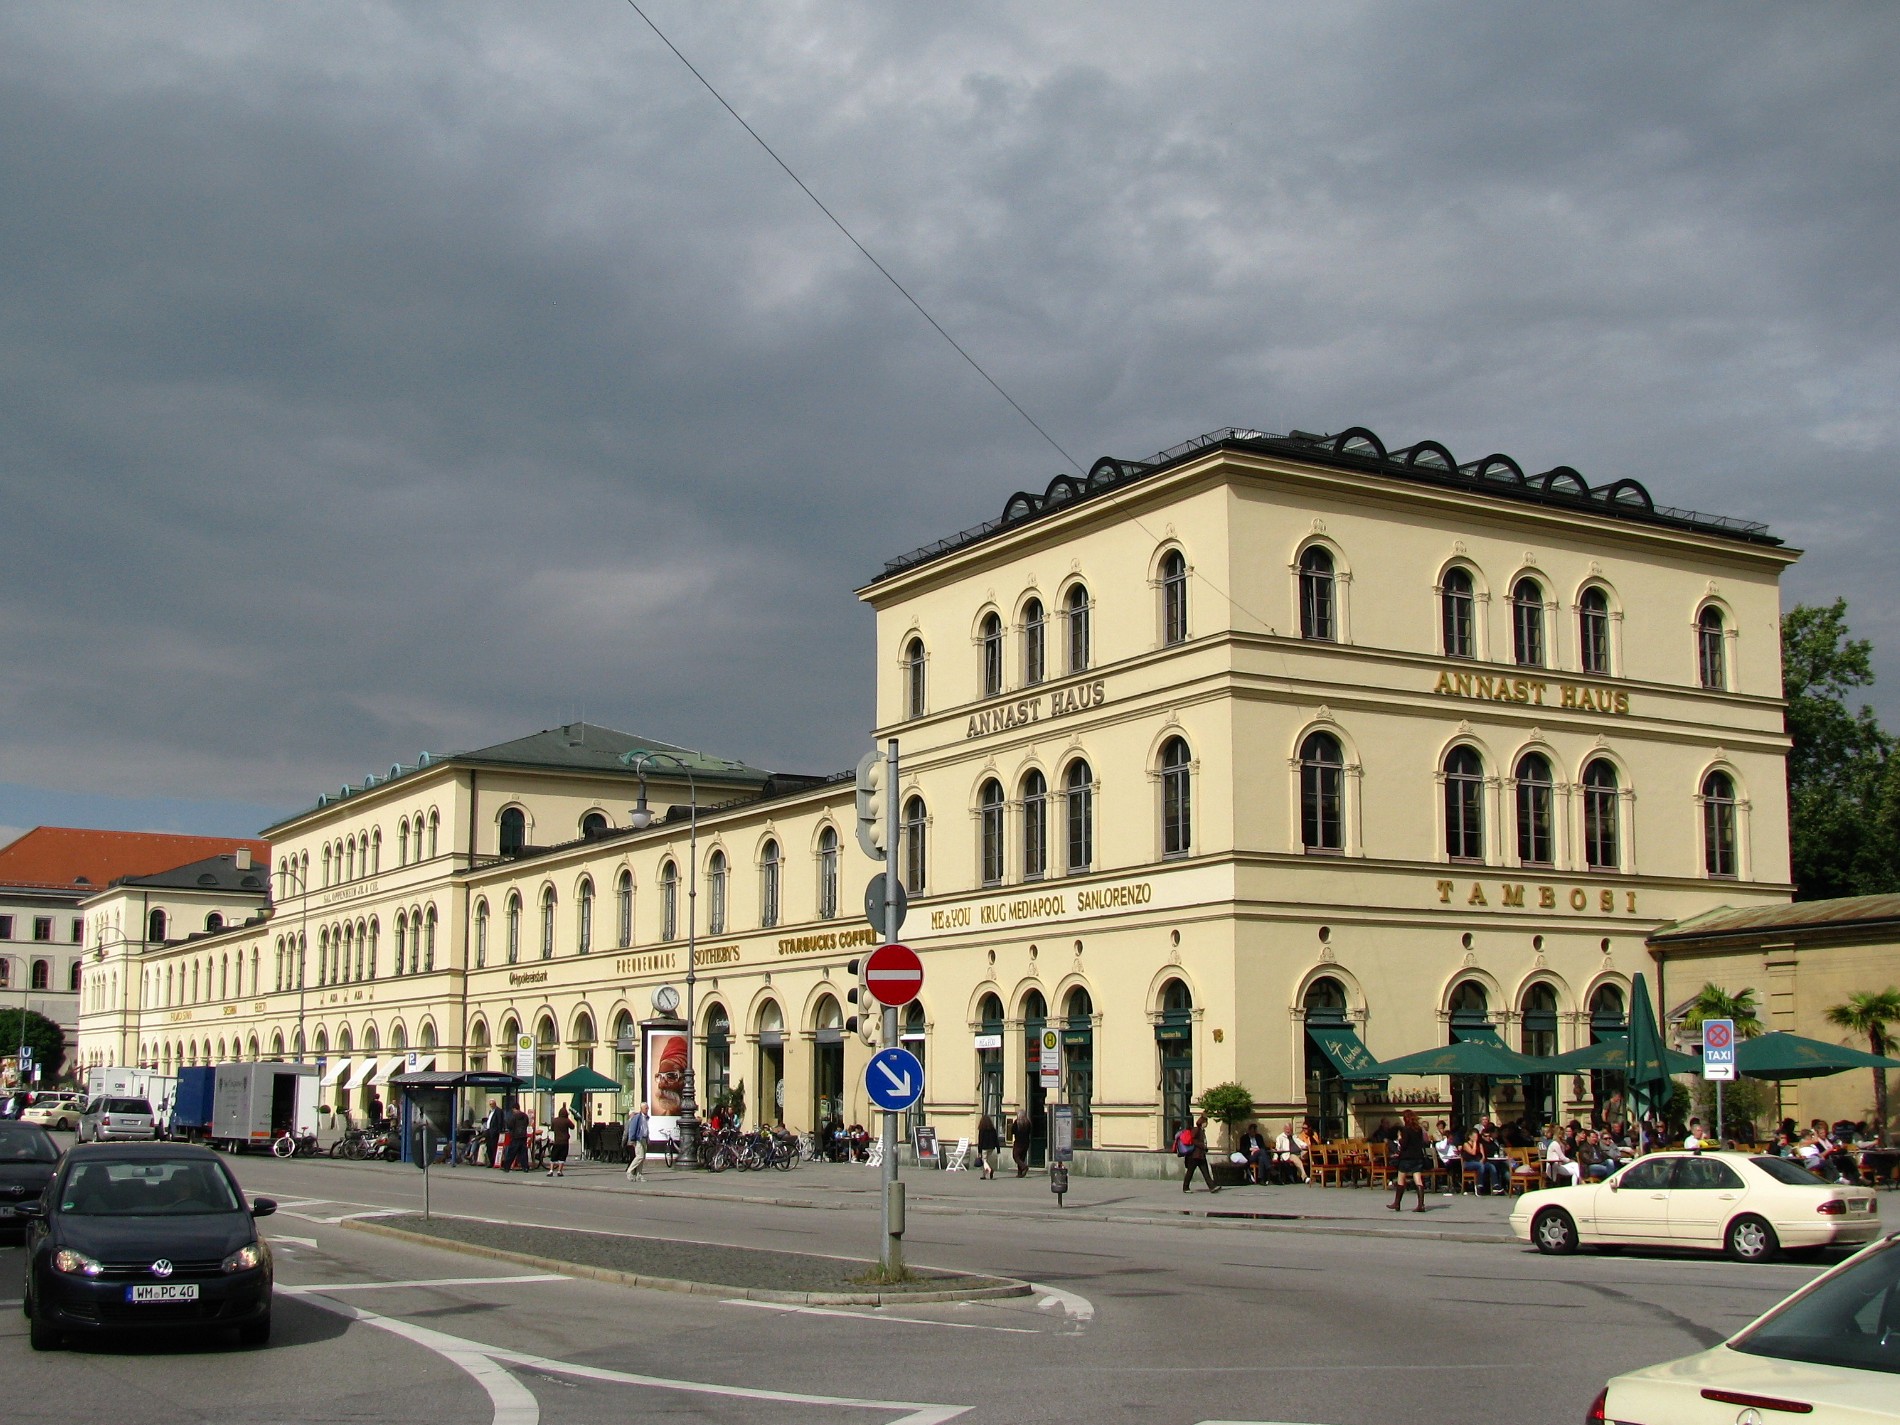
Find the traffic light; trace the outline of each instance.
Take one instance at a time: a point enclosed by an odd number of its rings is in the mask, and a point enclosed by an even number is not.
[[[848,1033],[854,1034],[867,1046],[875,1048],[881,1044],[881,1005],[870,992],[864,974],[868,957],[849,960],[846,969],[856,983],[847,992],[847,1000],[855,1012],[847,1017],[845,1026]]]
[[[875,749],[860,759],[856,771],[857,840],[867,856],[879,862],[884,861],[890,817],[889,790],[885,785],[885,763],[883,753]]]

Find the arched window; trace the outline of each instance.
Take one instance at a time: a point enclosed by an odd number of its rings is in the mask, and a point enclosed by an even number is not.
[[[522,901],[518,892],[511,892],[508,898],[506,910],[506,952],[507,964],[519,963],[521,946]]]
[[[662,863],[660,875],[662,910],[661,938],[666,941],[678,938],[678,887],[679,881],[677,864],[670,859]]]
[[[394,927],[394,947],[395,953],[394,972],[400,976],[404,970],[408,945],[409,929],[406,913],[398,911]],[[323,983],[321,972],[323,963],[322,948],[320,943],[320,967],[319,984]]]
[[[1314,732],[1305,739],[1300,750],[1302,844],[1308,851],[1342,851],[1344,847],[1344,760],[1340,742],[1328,732]]]
[[[506,856],[519,854],[525,846],[525,813],[519,807],[508,807],[501,812],[499,828],[499,854]]]
[[[347,839],[344,850],[344,880],[354,880],[356,873],[356,842],[353,835]]]
[[[1065,598],[1065,613],[1068,635],[1068,673],[1078,673],[1088,670],[1091,662],[1091,623],[1092,605],[1087,587],[1079,581],[1070,587]]]
[[[609,828],[608,819],[604,813],[596,810],[587,813],[582,819],[580,827],[583,838],[592,838],[604,834]]]
[[[1084,873],[1091,869],[1093,858],[1093,773],[1087,760],[1077,759],[1066,769],[1064,790],[1066,838],[1066,870],[1071,874]]]
[[[321,885],[328,887],[332,881],[332,857],[329,843],[325,843],[321,850]]]
[[[978,794],[980,854],[979,858],[981,882],[986,886],[1000,884],[1004,876],[1004,796],[1001,783],[989,778],[981,786]]]
[[[405,866],[409,863],[409,825],[406,817],[399,820],[397,831],[398,841],[398,867]]]
[[[1024,777],[1020,789],[1023,821],[1022,872],[1025,880],[1039,880],[1046,874],[1048,858],[1048,792],[1046,779],[1039,770],[1031,769]]]
[[[429,814],[428,825],[428,839],[427,856],[432,859],[438,854],[438,840],[440,819],[439,813],[432,809]]]
[[[592,946],[594,897],[594,887],[591,878],[583,878],[577,890],[577,952],[582,955],[590,954]]]
[[[1558,1000],[1554,987],[1540,980],[1526,988],[1520,1007],[1520,1052],[1534,1058],[1548,1058],[1558,1053]],[[1522,1093],[1529,1122],[1540,1124],[1557,1121],[1558,1115],[1556,1076],[1549,1074],[1526,1074],[1522,1080]]]
[[[367,931],[368,945],[368,963],[367,978],[374,980],[377,974],[380,927],[377,919],[371,918],[368,923]]]
[[[1190,774],[1191,754],[1187,743],[1179,737],[1171,737],[1164,743],[1160,753],[1161,843],[1163,857],[1178,857],[1190,854],[1192,847],[1192,814]]]
[[[708,861],[706,874],[709,898],[708,934],[719,935],[725,933],[727,922],[728,896],[728,862],[723,850],[715,849]]]
[[[1160,567],[1162,642],[1165,646],[1186,642],[1188,635],[1188,573],[1185,559],[1179,550],[1170,550],[1163,556]]]
[[[761,853],[761,903],[760,922],[762,927],[769,928],[777,926],[780,918],[781,883],[781,858],[779,846],[776,840],[768,840]]]
[[[220,931],[224,928],[224,918],[220,912],[214,910],[206,915],[204,927],[207,933],[214,933]]]
[[[75,993],[79,992],[81,985],[82,961],[75,959],[69,966],[68,984],[67,988],[69,992]],[[257,952],[253,950],[254,962]]]
[[[436,933],[438,921],[436,907],[432,904],[427,909],[423,923],[422,970],[431,973],[435,967]]]
[[[912,638],[906,646],[903,661],[904,671],[906,715],[912,718],[924,716],[926,709],[926,656],[924,644],[921,638]]]
[[[1608,597],[1602,588],[1593,586],[1582,591],[1578,606],[1580,663],[1583,672],[1608,676],[1611,672],[1610,611]]]
[[[1004,1056],[1002,1045],[1004,1026],[1004,1012],[1001,1000],[991,992],[981,997],[977,1007],[978,1037],[977,1059],[979,1111],[1001,1127],[1003,1122]]]
[[[1467,659],[1476,658],[1475,619],[1475,591],[1471,574],[1465,568],[1453,567],[1444,573],[1440,592],[1442,637],[1445,657]]]
[[[1544,613],[1544,597],[1542,588],[1536,579],[1525,577],[1518,580],[1512,589],[1513,646],[1514,660],[1518,665],[1543,667],[1547,662]]]
[[[1586,864],[1592,870],[1617,870],[1620,866],[1620,827],[1618,778],[1614,766],[1604,758],[1589,762],[1583,773],[1585,842]]]
[[[546,886],[542,891],[540,901],[541,933],[540,956],[545,960],[553,958],[555,945],[555,920],[556,896],[552,886]]]
[[[1702,782],[1703,830],[1705,870],[1710,877],[1733,877],[1738,874],[1736,794],[1733,779],[1726,773],[1718,770],[1709,773]]]
[[[984,615],[981,621],[979,638],[981,667],[981,696],[990,697],[999,695],[1003,689],[1003,633],[1001,619],[994,611]]]
[[[1025,685],[1038,685],[1045,679],[1047,662],[1046,649],[1047,622],[1044,606],[1039,598],[1031,598],[1023,605],[1023,672]]]
[[[488,950],[489,922],[489,909],[487,901],[483,899],[476,903],[474,915],[474,952],[475,968],[480,969],[486,966]]]
[[[372,831],[370,842],[369,859],[369,874],[377,874],[380,870],[380,853],[382,842],[382,834],[379,826]]]
[[[1700,686],[1706,689],[1722,690],[1727,688],[1725,637],[1725,623],[1721,611],[1714,606],[1704,607],[1698,618],[1698,669]]]
[[[35,959],[32,964],[30,975],[30,988],[36,990],[46,990],[50,988],[51,972],[50,962],[44,959]]]
[[[826,826],[820,832],[818,844],[818,915],[824,919],[834,918],[838,915],[839,895],[839,837],[834,827]]]
[[[1554,784],[1550,764],[1541,753],[1524,753],[1515,768],[1517,852],[1520,862],[1527,866],[1547,866],[1554,863]]]
[[[621,946],[630,946],[633,942],[633,879],[631,871],[623,868],[616,879],[616,898],[617,944]]]
[[[162,943],[167,939],[167,917],[164,909],[154,909],[149,913],[147,938],[149,942]]]
[[[1302,553],[1299,563],[1300,618],[1301,636],[1310,640],[1337,641],[1335,562],[1330,552],[1321,546],[1311,546]]]
[[[928,816],[926,804],[920,796],[912,796],[905,801],[903,833],[905,865],[904,869],[906,890],[911,894],[923,894],[927,889],[927,844]]]
[[[1475,750],[1467,746],[1458,746],[1450,750],[1445,759],[1444,805],[1447,854],[1453,860],[1482,861],[1484,854],[1483,815],[1484,772],[1481,758]]]

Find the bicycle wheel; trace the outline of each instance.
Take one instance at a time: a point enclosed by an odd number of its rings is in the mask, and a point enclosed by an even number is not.
[[[346,1139],[339,1138],[331,1143],[327,1154],[333,1159],[339,1159],[346,1155]]]
[[[271,1149],[273,1155],[278,1158],[283,1159],[289,1158],[294,1154],[296,1145],[293,1139],[287,1135],[281,1135],[273,1141]]]

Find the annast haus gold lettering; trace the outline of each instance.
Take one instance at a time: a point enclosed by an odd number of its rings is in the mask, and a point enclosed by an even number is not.
[[[1561,682],[1554,684],[1541,680],[1488,674],[1466,669],[1443,669],[1432,690],[1438,695],[1533,706],[1555,705],[1564,709],[1623,716],[1630,712],[1628,692],[1614,688]]]
[[[966,730],[966,740],[1043,721],[1044,695],[1038,695],[995,706],[971,715]],[[1048,715],[1052,719],[1071,715],[1101,706],[1105,701],[1105,684],[1101,679],[1051,690],[1047,695],[1049,706]]]

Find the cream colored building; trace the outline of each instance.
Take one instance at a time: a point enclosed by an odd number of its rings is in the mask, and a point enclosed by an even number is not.
[[[1488,1033],[1533,1050],[1567,1050],[1613,1028],[1652,929],[1721,905],[1769,905],[1789,899],[1777,578],[1794,556],[1759,527],[1658,508],[1633,480],[1593,490],[1567,468],[1528,477],[1501,455],[1464,466],[1431,442],[1394,453],[1358,430],[1327,438],[1229,431],[1010,498],[1001,518],[896,561],[859,593],[877,617],[876,734],[901,744],[901,863],[912,901],[903,937],[924,955],[928,983],[904,1030],[927,1063],[925,1117],[956,1138],[982,1113],[1044,1112],[1028,1041],[1051,1021],[1064,1036],[1064,1086],[1093,1149],[1153,1153],[1207,1085],[1239,1079],[1270,1116],[1310,1113],[1335,1133],[1393,1112],[1391,1093],[1425,1097],[1429,1111],[1477,1112],[1479,1086],[1414,1080],[1351,1087],[1335,1066]],[[271,924],[231,944],[261,951],[249,994],[142,1016],[137,1052],[157,1062],[294,1048],[297,1004],[281,947],[309,945],[302,1011],[312,1051],[355,1060],[407,1045],[493,1069],[515,1030],[535,1034],[556,1073],[585,1061],[614,1074],[656,987],[683,983],[687,883],[697,886],[697,1024],[703,1099],[732,1079],[801,1128],[832,1111],[863,1119],[862,1046],[843,1032],[848,961],[870,938],[856,912],[871,865],[856,848],[850,782],[777,779],[710,759],[700,780],[699,865],[688,865],[685,815],[633,832],[623,738],[608,765],[538,769],[453,758],[354,789],[270,830],[281,881]],[[1530,1082],[1537,1112],[1587,1110],[1591,1084]],[[654,762],[654,801],[684,803],[685,787]],[[529,830],[506,846],[501,816],[518,804]]]

